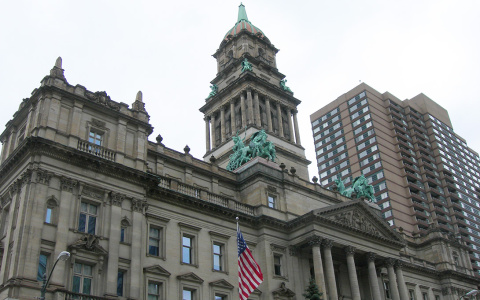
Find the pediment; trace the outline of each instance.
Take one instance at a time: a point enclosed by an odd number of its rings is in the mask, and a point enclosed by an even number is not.
[[[395,231],[394,231],[384,219],[377,215],[373,208],[363,200],[354,200],[351,201],[331,206],[313,211],[316,216],[335,224],[340,228],[344,228],[358,233],[362,233],[366,235],[397,242],[404,243],[403,238]]]
[[[152,273],[163,276],[169,277],[172,274],[165,269],[159,265],[153,265],[155,266],[146,267],[144,268],[144,272]]]
[[[178,274],[177,279],[190,281],[198,283],[202,283],[205,281],[202,279],[197,275],[192,272],[181,275],[179,275]]]
[[[76,241],[70,245],[69,244],[68,248],[73,249],[87,251],[97,255],[106,256],[108,256],[108,252],[100,245],[99,244],[99,237],[89,234],[85,234]]]
[[[235,287],[227,281],[223,279],[220,280],[214,281],[209,283],[209,285],[217,287],[229,289],[233,289]]]

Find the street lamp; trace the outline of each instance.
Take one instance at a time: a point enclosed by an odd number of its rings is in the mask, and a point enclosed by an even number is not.
[[[464,298],[465,297],[475,296],[479,294],[480,292],[480,290],[473,290],[460,297],[460,300]]]
[[[70,253],[66,251],[62,251],[58,256],[48,277],[48,280],[47,277],[47,273],[44,273],[43,278],[43,284],[41,290],[41,295],[40,300],[45,300],[46,289],[50,280],[52,274],[59,260],[65,261],[70,257]]]

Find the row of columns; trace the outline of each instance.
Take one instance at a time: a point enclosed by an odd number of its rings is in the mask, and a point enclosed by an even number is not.
[[[248,125],[253,124],[260,128],[262,125],[260,110],[259,95],[255,90],[253,93],[253,98],[251,89],[247,89],[245,98],[245,93],[241,93],[240,100],[241,120],[242,128],[244,128]],[[225,107],[223,104],[218,111],[212,113],[204,118],[205,122],[206,146],[206,150],[207,152],[216,147],[215,146],[216,137],[215,128],[216,116],[220,114],[220,139],[222,143],[226,141],[226,124]],[[288,114],[287,118],[288,122],[289,138],[290,142],[301,145],[297,116],[297,110],[292,108],[286,107]],[[276,101],[278,136],[285,137],[282,121],[282,105]],[[265,104],[268,132],[273,132],[274,128],[271,113],[271,106],[270,99],[266,98],[265,100]],[[235,100],[231,99],[230,105],[231,132],[234,133],[236,129]],[[249,109],[245,109],[247,105]],[[292,122],[292,115],[293,117],[293,125]]]
[[[325,295],[328,290],[328,297],[324,298],[330,300],[338,300],[337,286],[332,255],[332,250],[333,243],[331,240],[314,237],[308,242],[312,247],[312,251],[315,279],[318,286]],[[395,259],[389,258],[385,262],[387,266],[391,296],[392,300],[409,300],[408,293],[403,274],[401,262]],[[348,273],[352,298],[354,300],[361,300],[360,291],[354,256],[356,251],[354,247],[348,246],[344,248],[346,255]],[[375,263],[376,253],[367,253],[369,281],[372,300],[382,300]],[[323,263],[322,260],[322,247],[323,249]]]

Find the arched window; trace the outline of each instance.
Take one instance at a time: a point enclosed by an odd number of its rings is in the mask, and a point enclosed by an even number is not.
[[[47,204],[45,214],[44,222],[48,224],[56,224],[57,222],[58,201],[57,200],[54,196],[50,196],[52,197],[48,198],[46,204]]]
[[[120,242],[123,243],[129,243],[130,241],[130,230],[129,230],[131,226],[130,221],[127,219],[129,218],[124,217],[121,222],[120,238]]]

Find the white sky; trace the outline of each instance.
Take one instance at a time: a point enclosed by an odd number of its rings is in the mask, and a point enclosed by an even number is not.
[[[57,57],[62,56],[66,79],[73,85],[80,84],[92,91],[106,91],[114,101],[132,104],[138,90],[142,91],[151,123],[155,128],[150,140],[161,134],[167,147],[180,151],[188,144],[192,155],[201,159],[205,153],[204,116],[198,111],[210,91],[209,86],[216,73],[216,63],[212,55],[218,47],[224,35],[236,23],[239,1],[226,0],[180,1],[85,1],[5,1],[0,12],[0,86],[1,96],[0,125],[11,119],[22,99],[27,98],[53,66]],[[321,0],[288,1],[284,0],[244,0],[250,22],[262,30],[280,51],[277,55],[277,65],[280,72],[287,75],[288,85],[302,102],[298,109],[302,143],[306,150],[307,158],[311,160],[310,177],[317,174],[309,115],[363,81],[382,93],[388,91],[401,99],[411,98],[422,92],[448,110],[456,133],[465,138],[472,149],[480,152],[480,136],[477,132],[480,127],[480,1],[453,1]]]

